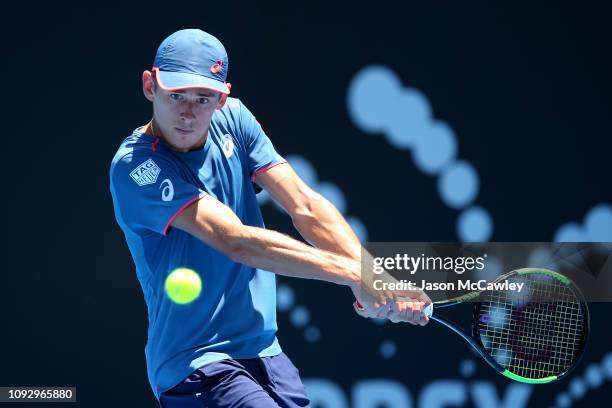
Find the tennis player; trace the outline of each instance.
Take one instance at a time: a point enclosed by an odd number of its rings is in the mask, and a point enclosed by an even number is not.
[[[162,407],[304,407],[309,405],[298,371],[282,350],[276,337],[275,274],[326,281],[349,287],[364,309],[357,309],[360,315],[425,325],[427,318],[421,311],[428,299],[422,292],[415,293],[412,301],[399,301],[395,294],[384,292],[363,294],[360,282],[361,247],[353,231],[333,205],[309,188],[275,150],[270,140],[252,114],[239,99],[229,98],[228,57],[219,39],[198,29],[176,31],[163,41],[158,49],[152,70],[143,72],[143,93],[153,106],[153,119],[124,140],[113,159],[110,171],[111,190],[116,218],[126,237],[148,308],[148,341],[145,349],[149,381]],[[165,277],[178,266],[196,270],[203,282],[202,294],[189,305],[174,304],[163,292]],[[291,217],[294,225],[310,246],[277,232],[265,229],[255,194],[264,188]]]

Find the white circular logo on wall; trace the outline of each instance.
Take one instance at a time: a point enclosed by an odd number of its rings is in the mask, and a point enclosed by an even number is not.
[[[231,135],[227,134],[226,134],[221,137],[222,147],[223,152],[226,158],[230,158],[233,154],[234,150],[234,143]]]
[[[174,188],[172,182],[168,179],[164,179],[160,185],[159,189],[162,189],[162,200],[166,202],[170,201],[173,199],[174,193]]]

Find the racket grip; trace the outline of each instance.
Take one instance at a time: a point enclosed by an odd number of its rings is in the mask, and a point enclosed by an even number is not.
[[[424,314],[430,317],[433,315],[433,304],[430,304],[427,306],[422,310]],[[362,310],[364,310],[364,308],[356,299],[354,303],[355,308],[361,311]]]

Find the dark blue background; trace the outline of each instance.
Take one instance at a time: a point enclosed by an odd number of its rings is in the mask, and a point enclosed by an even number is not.
[[[0,385],[76,385],[80,406],[156,406],[145,373],[146,309],[123,236],[114,221],[107,174],[111,157],[123,137],[150,119],[151,108],[141,92],[141,72],[151,66],[157,46],[169,33],[181,28],[200,27],[220,37],[229,52],[232,93],[243,100],[256,115],[282,155],[305,155],[316,168],[320,179],[338,184],[347,198],[349,214],[359,217],[368,227],[370,241],[453,241],[457,214],[439,200],[435,179],[419,172],[405,154],[354,127],[346,109],[346,89],[358,70],[372,64],[385,64],[400,76],[405,85],[421,90],[433,103],[434,115],[452,125],[460,141],[458,154],[474,163],[481,181],[477,202],[495,214],[494,241],[549,241],[562,222],[579,221],[597,203],[612,203],[610,176],[612,82],[607,11],[590,5],[492,5],[488,3],[425,5],[362,1],[344,5],[277,2],[236,4],[232,2],[143,3],[129,7],[35,7],[29,4],[4,14],[1,74],[3,94],[2,171],[6,262],[1,287]],[[320,342],[309,343],[283,312],[279,314],[279,340],[305,377],[325,377],[340,385],[348,397],[354,384],[363,378],[393,378],[408,386],[415,400],[423,386],[441,378],[463,381],[493,381],[501,394],[508,383],[476,360],[477,371],[467,380],[457,371],[461,361],[473,358],[463,343],[439,327],[415,328],[404,325],[377,326],[352,314],[350,291],[318,282],[279,279],[294,288],[299,303],[306,306],[322,334]],[[590,347],[576,375],[610,351],[607,315],[612,310],[607,304],[592,306],[593,335]],[[553,406],[558,393],[567,390],[569,381],[535,388],[529,406]],[[267,203],[263,209],[268,228],[291,232],[290,220]],[[610,379],[572,406],[597,406],[610,399]],[[384,339],[393,339],[399,347],[395,358],[383,361],[377,349]]]

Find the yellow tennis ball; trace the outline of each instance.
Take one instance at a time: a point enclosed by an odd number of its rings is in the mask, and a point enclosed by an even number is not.
[[[200,295],[202,287],[201,279],[197,272],[188,268],[177,268],[170,273],[166,279],[164,287],[167,295],[173,302],[180,304],[187,304],[192,302]]]

